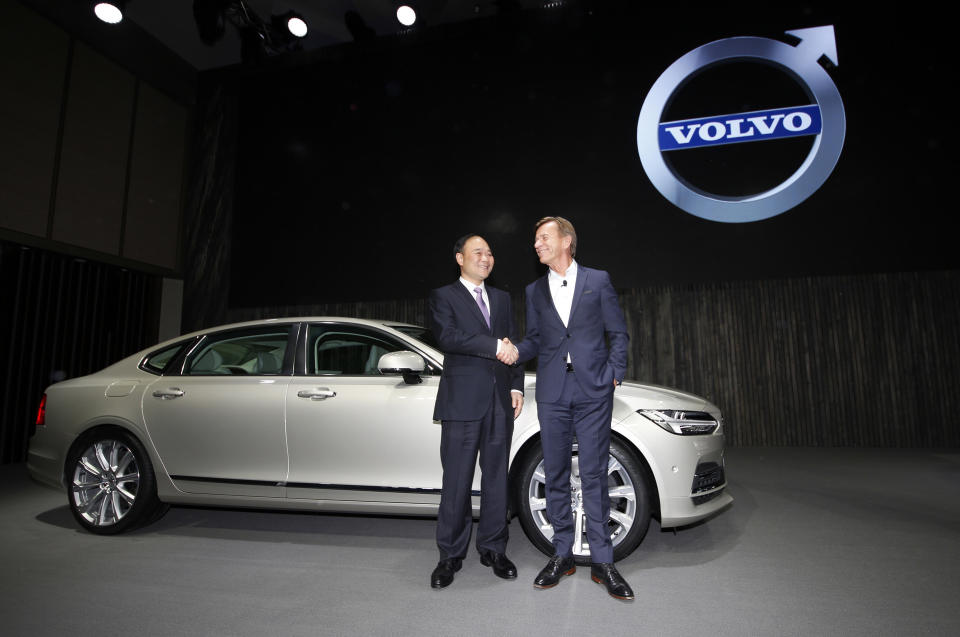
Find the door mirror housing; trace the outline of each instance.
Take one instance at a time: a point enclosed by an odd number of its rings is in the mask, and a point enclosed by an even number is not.
[[[425,370],[425,360],[418,354],[411,351],[404,350],[385,354],[378,360],[378,369],[382,375],[388,375],[401,374],[405,383],[410,384],[417,384],[422,382],[420,375]]]

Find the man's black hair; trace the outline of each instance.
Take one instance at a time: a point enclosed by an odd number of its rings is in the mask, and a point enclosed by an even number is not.
[[[454,245],[454,250],[455,254],[463,252],[464,246],[467,241],[471,238],[481,236],[475,233],[471,233],[462,236],[458,239]]]

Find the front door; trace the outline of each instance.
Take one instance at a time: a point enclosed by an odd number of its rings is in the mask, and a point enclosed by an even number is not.
[[[382,376],[376,366],[381,355],[389,352],[409,349],[409,345],[390,334],[367,326],[342,323],[309,325],[306,333],[305,374],[293,377],[287,395],[287,431],[290,455],[287,497],[325,500],[402,502],[437,505],[443,475],[439,459],[440,425],[431,420],[439,377],[424,373],[421,384],[406,384],[400,376]]]

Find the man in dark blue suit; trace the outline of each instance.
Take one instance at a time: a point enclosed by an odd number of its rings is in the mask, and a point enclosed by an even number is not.
[[[562,217],[546,217],[537,223],[534,246],[541,263],[549,266],[548,274],[526,287],[526,334],[524,340],[512,348],[522,362],[538,357],[536,396],[545,466],[547,513],[554,529],[553,543],[555,554],[534,580],[535,588],[555,587],[563,575],[572,575],[576,569],[572,550],[575,539],[570,490],[571,452],[574,435],[578,444],[578,460],[592,566],[591,579],[605,586],[611,596],[624,600],[633,600],[633,592],[614,566],[612,545],[607,528],[610,507],[607,477],[614,389],[622,382],[626,371],[628,330],[608,273],[581,266],[574,259],[577,235],[571,223]]]
[[[514,419],[520,414],[523,402],[523,368],[509,365],[515,361],[515,349],[511,346],[503,364],[496,357],[507,345],[501,340],[515,335],[509,293],[483,285],[494,265],[494,257],[486,241],[478,235],[466,235],[455,243],[455,257],[460,269],[460,280],[430,292],[429,303],[432,330],[445,357],[435,405],[434,420],[441,421],[441,457],[443,480],[437,527],[437,542],[441,559],[431,575],[431,587],[440,589],[449,585],[467,552],[472,528],[471,491],[478,454],[481,473],[481,509],[475,542],[483,565],[492,567],[494,574],[505,579],[516,579],[517,567],[506,557],[508,490],[508,456],[512,439]]]

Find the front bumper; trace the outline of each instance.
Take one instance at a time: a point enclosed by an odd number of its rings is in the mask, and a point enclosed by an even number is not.
[[[644,456],[653,474],[659,497],[661,528],[685,526],[710,517],[731,504],[733,499],[726,491],[726,479],[724,459],[724,437],[723,433],[707,435],[677,435],[666,431],[639,414],[634,413],[616,425],[614,429],[630,440]]]

